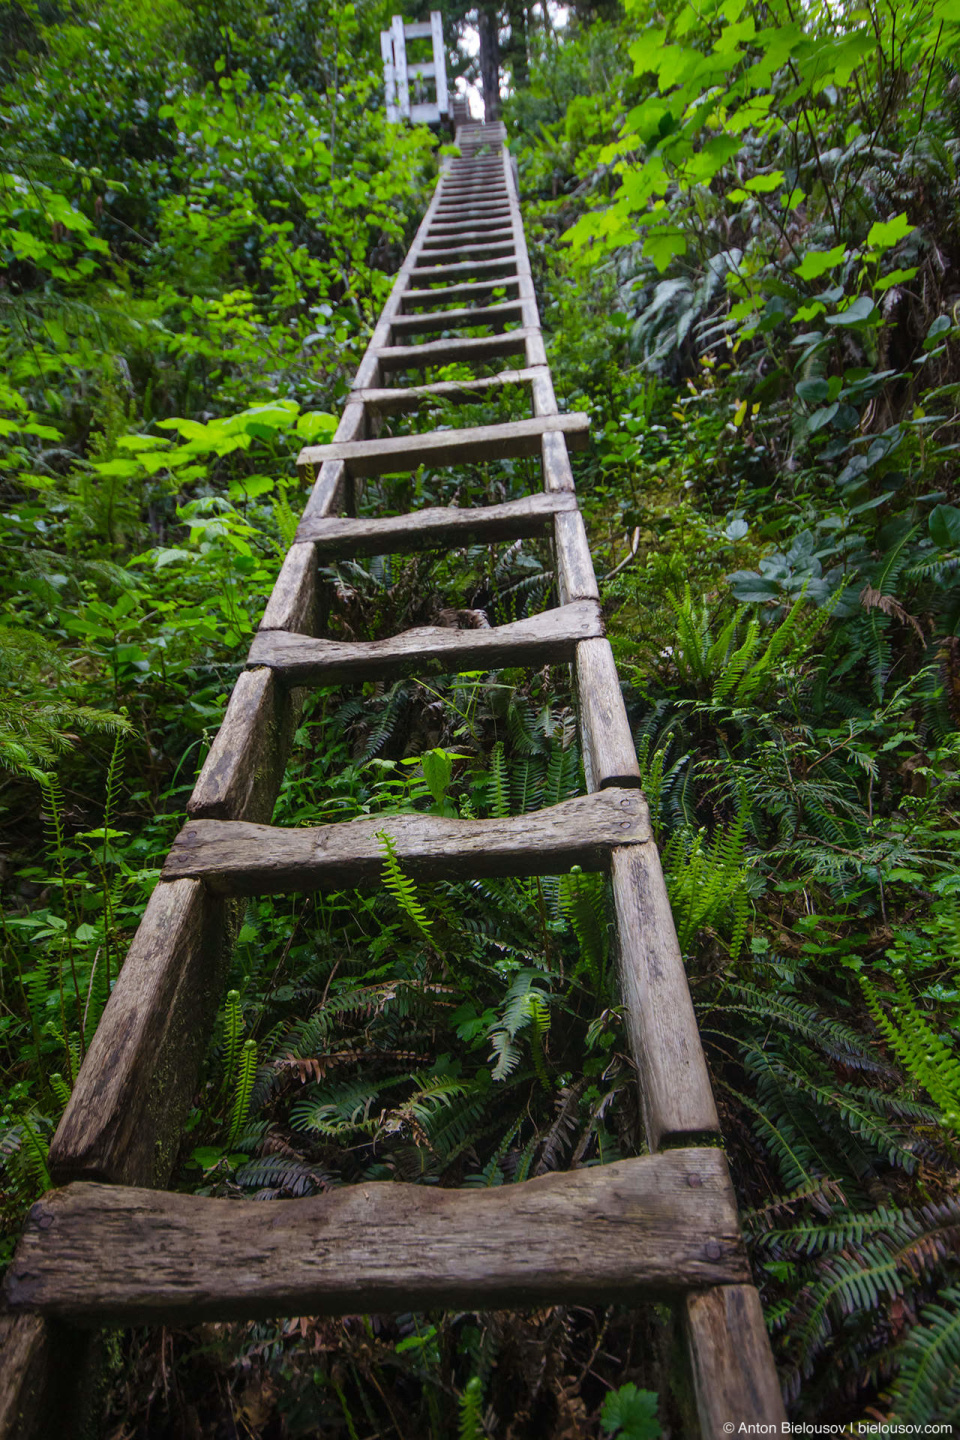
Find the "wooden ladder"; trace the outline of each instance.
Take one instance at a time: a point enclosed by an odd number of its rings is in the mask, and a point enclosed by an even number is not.
[[[670,1298],[682,1309],[701,1433],[712,1440],[732,1424],[782,1421],[784,1413],[758,1296],[751,1282],[715,1108],[610,645],[604,637],[597,586],[567,452],[586,436],[586,416],[559,414],[540,329],[513,173],[501,125],[466,124],[457,133],[461,157],[444,161],[440,181],[362,361],[332,444],[306,448],[299,460],[315,479],[301,522],[170,854],[97,1030],[49,1153],[56,1188],[33,1207],[7,1278],[0,1436],[44,1434],[52,1396],[73,1384],[63,1345],[70,1334],[81,1373],[84,1335],[100,1325],[450,1307],[476,1309]],[[165,1193],[223,985],[240,896],[358,885],[381,875],[380,817],[296,830],[269,825],[305,688],[421,672],[426,664],[449,671],[572,662],[588,795],[536,812],[496,821],[391,815],[390,832],[404,872],[426,878],[556,874],[576,865],[610,875],[617,925],[622,994],[650,1154],[489,1190],[446,1190],[399,1183],[356,1185],[317,1197],[266,1204]],[[559,605],[532,618],[477,631],[427,627],[365,645],[317,638],[318,564],[357,556],[545,534],[553,537]],[[375,520],[348,516],[363,477],[430,465],[541,455],[544,493],[482,509],[434,508]],[[415,409],[430,397],[474,401],[508,384],[527,388],[530,419],[395,438],[377,438],[383,416]],[[464,381],[390,387],[390,375],[460,361],[511,360],[520,367]],[[482,325],[495,332],[481,338],[430,335]]]

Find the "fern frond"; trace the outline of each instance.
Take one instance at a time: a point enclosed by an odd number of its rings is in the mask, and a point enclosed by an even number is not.
[[[960,1418],[960,1288],[948,1287],[940,1292],[937,1303],[927,1305],[921,1312],[918,1323],[913,1326],[900,1353],[900,1370],[891,1395],[891,1421],[920,1424],[934,1420],[957,1422]]]
[[[490,771],[491,793],[490,801],[491,815],[493,819],[505,819],[509,814],[508,789],[508,780],[503,741],[497,741],[492,750]]]
[[[877,991],[866,977],[860,976],[860,982],[870,1013],[906,1070],[926,1090],[940,1110],[944,1125],[956,1135],[960,1135],[960,1054],[940,1035],[933,1030],[912,999],[902,976],[896,976],[898,998],[894,1008],[895,1021],[883,1009]]]
[[[377,837],[384,852],[384,865],[381,874],[383,886],[393,898],[400,909],[423,938],[432,943],[432,923],[419,899],[415,883],[402,871],[393,840],[386,831],[377,831]]]
[[[249,1038],[243,1045],[240,1055],[234,1092],[231,1121],[226,1144],[228,1149],[234,1146],[247,1120],[256,1076],[257,1062],[257,1045],[255,1040]]]

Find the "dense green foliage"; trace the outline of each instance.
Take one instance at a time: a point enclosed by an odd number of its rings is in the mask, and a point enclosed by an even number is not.
[[[960,690],[960,497],[954,484],[959,384],[956,0],[860,10],[790,3],[653,6],[634,0],[622,17],[529,31],[530,81],[506,103],[558,391],[594,416],[594,442],[577,475],[756,1267],[792,1412],[807,1420],[958,1420],[960,883],[956,876]],[[305,498],[290,463],[302,440],[326,436],[435,175],[434,137],[383,123],[377,33],[391,7],[230,0],[208,7],[84,0],[66,16],[43,4],[0,5],[2,95],[0,481],[0,823],[3,827],[3,1199],[8,1255],[26,1204],[47,1185],[47,1147]],[[583,785],[567,676],[559,669],[435,678],[312,696],[276,812],[277,824],[382,816],[380,890],[250,904],[173,1184],[205,1193],[289,1198],[364,1179],[485,1187],[638,1152],[643,1142],[611,961],[605,886],[591,876],[416,887],[397,862],[389,818],[402,810],[497,817],[560,801]],[[129,1434],[635,1436],[689,1433],[689,1400],[666,1313],[553,1309],[533,1315],[354,1317],[127,1337],[117,1355],[109,1417]],[[459,610],[462,624],[510,621],[554,603],[548,549],[528,543],[342,565],[324,572],[332,635],[373,639]],[[385,479],[363,493],[364,512],[514,499],[540,486],[536,466],[509,462]],[[392,427],[481,423],[522,413],[522,394],[507,388],[496,403],[409,416]]]

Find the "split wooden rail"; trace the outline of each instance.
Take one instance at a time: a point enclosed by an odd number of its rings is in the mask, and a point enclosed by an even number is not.
[[[299,527],[174,844],[89,1050],[49,1155],[56,1188],[34,1206],[9,1273],[0,1392],[0,1437],[52,1433],[51,1406],[62,1394],[66,1356],[83,1371],[83,1336],[103,1324],[455,1306],[461,1309],[672,1297],[683,1314],[702,1437],[713,1440],[729,1426],[783,1420],[782,1404],[757,1293],[751,1284],[715,1107],[649,819],[570,466],[568,447],[585,439],[586,417],[559,414],[540,329],[514,179],[501,126],[467,125],[457,131],[461,158],[450,160],[380,318],[331,444],[305,449],[300,460],[315,480]],[[429,878],[562,872],[574,864],[610,875],[617,923],[622,993],[650,1153],[638,1159],[534,1179],[493,1191],[447,1191],[396,1183],[351,1187],[311,1199],[254,1204],[164,1192],[219,1000],[240,896],[355,885],[378,877],[383,859],[372,819],[288,831],[269,824],[305,688],[439,668],[448,671],[570,661],[575,678],[587,794],[549,809],[503,820],[391,817],[391,833],[404,871]],[[553,537],[559,605],[536,617],[479,631],[427,627],[368,645],[318,638],[318,565],[355,556],[539,535]],[[372,520],[349,515],[364,476],[523,455],[541,456],[544,493],[481,509],[434,508]],[[531,418],[509,423],[379,439],[383,419],[440,398],[462,402],[490,396],[506,384],[526,387]],[[389,377],[449,363],[514,359],[519,367],[465,381],[390,386]],[[481,337],[448,333],[480,326],[494,331]]]

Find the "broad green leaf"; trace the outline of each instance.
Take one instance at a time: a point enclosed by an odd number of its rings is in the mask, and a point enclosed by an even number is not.
[[[254,475],[231,481],[228,489],[229,499],[236,500],[252,499],[272,492],[276,486],[273,478],[265,475]]]
[[[181,548],[161,548],[150,552],[150,556],[153,560],[156,568],[160,569],[170,564],[184,562],[194,562],[197,557],[195,553]]]
[[[30,233],[19,229],[10,229],[3,232],[2,240],[10,245],[17,258],[43,261],[51,252],[49,246]]]
[[[827,251],[821,251],[811,250],[806,252],[800,265],[794,268],[794,273],[804,280],[812,280],[818,278],[842,262],[846,253],[846,246],[842,244]]]
[[[663,1433],[657,1416],[658,1398],[654,1392],[639,1390],[632,1382],[607,1395],[601,1410],[601,1425],[607,1435],[614,1436],[619,1440],[657,1440]]]
[[[867,236],[867,245],[873,250],[885,250],[896,244],[916,228],[907,221],[906,214],[902,213],[887,222],[878,221],[873,224]]]
[[[320,441],[325,442],[334,434],[338,424],[337,417],[328,413],[320,411],[310,411],[300,415],[296,425],[296,435],[309,444]]]
[[[839,405],[835,402],[827,406],[819,409],[812,414],[807,421],[807,429],[809,433],[815,433],[831,422],[837,414]]]
[[[792,317],[792,323],[805,323],[825,313],[825,305],[818,299],[797,310]],[[800,343],[807,337],[802,336],[792,343]]]
[[[187,439],[207,439],[210,433],[210,427],[186,418],[174,417],[156,422],[159,429],[174,430]]]
[[[875,283],[875,290],[882,293],[896,285],[907,282],[915,277],[918,272],[918,266],[904,269],[896,269],[886,275]]]
[[[806,402],[815,404],[828,398],[830,389],[828,381],[822,378],[816,377],[802,380],[796,384],[796,393],[798,397]]]
[[[725,26],[715,46],[716,53],[728,54],[740,47],[742,41],[754,39],[756,31],[755,21],[751,15],[745,19]]]
[[[869,296],[863,295],[855,299],[845,310],[834,316],[828,316],[824,319],[826,324],[836,326],[852,327],[865,322],[873,316],[876,308],[874,302]]]
[[[741,142],[734,136],[720,136],[708,142],[690,159],[685,167],[686,177],[696,183],[708,183],[723,167],[726,163],[741,151]]]
[[[130,478],[139,473],[143,466],[135,459],[119,459],[95,463],[92,467],[97,474],[107,477],[114,476],[124,478]]]
[[[653,262],[661,274],[666,270],[673,259],[687,252],[687,238],[679,228],[662,227],[648,233],[644,241],[644,252]]]
[[[934,543],[942,548],[954,548],[960,545],[960,508],[942,504],[935,507],[929,518],[929,534]]]
[[[116,442],[118,448],[134,451],[153,450],[167,445],[167,441],[161,437],[136,434],[121,435]]]
[[[924,349],[930,349],[939,337],[947,333],[952,327],[952,321],[948,315],[940,315],[933,322],[929,328],[924,341]]]
[[[767,175],[757,175],[746,181],[743,187],[748,191],[758,193],[771,193],[781,187],[786,179],[782,171],[775,171]]]
[[[780,586],[777,581],[761,577],[757,572],[744,570],[731,573],[726,578],[730,584],[733,595],[738,600],[748,603],[764,602],[780,597]]]
[[[422,765],[425,782],[435,803],[439,805],[443,799],[452,777],[453,765],[451,756],[443,749],[437,748],[424,753],[422,757]]]

